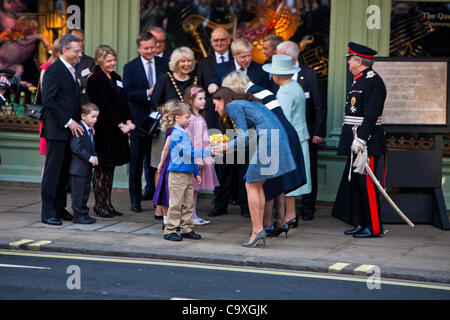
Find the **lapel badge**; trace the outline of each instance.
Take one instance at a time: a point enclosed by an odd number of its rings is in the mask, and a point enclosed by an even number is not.
[[[375,72],[373,71],[369,71],[367,74],[366,78],[368,79],[371,78],[375,76]]]

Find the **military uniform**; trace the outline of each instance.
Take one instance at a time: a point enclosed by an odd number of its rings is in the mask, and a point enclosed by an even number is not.
[[[381,121],[386,93],[386,89],[382,79],[372,68],[368,67],[361,72],[353,76],[353,82],[347,94],[343,126],[337,153],[344,156],[348,156],[347,162],[336,198],[332,214],[336,217],[357,227],[352,230],[346,231],[346,234],[361,237],[368,237],[379,236],[383,234],[380,212],[380,204],[378,190],[367,173],[361,174],[351,171],[351,178],[349,182],[349,172],[351,165],[352,144],[356,137],[366,145],[369,159],[369,166],[376,175],[379,158],[387,152],[386,143]],[[376,52],[370,48],[350,43],[350,54],[374,58],[371,53]]]

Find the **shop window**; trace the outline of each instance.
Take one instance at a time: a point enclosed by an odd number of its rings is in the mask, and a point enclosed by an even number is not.
[[[330,0],[289,0],[285,1],[257,0],[207,0],[185,1],[161,0],[141,0],[140,31],[146,31],[153,26],[157,26],[166,30],[166,50],[170,50],[180,46],[187,46],[193,49],[198,59],[208,55],[211,50],[209,41],[212,30],[219,26],[223,26],[229,30],[233,37],[246,37],[253,45],[253,61],[262,63],[266,60],[262,52],[263,39],[272,34],[280,35],[285,40],[292,40],[299,44],[300,52],[299,61],[313,68],[318,71],[325,85],[327,81],[330,10]]]
[[[79,24],[82,29],[84,22],[84,0],[16,0],[12,1],[0,0],[0,68],[6,68],[14,72],[14,83],[5,95],[7,102],[0,110],[0,130],[31,132],[36,132],[38,128],[38,121],[26,116],[28,104],[34,104],[41,71],[40,67],[48,61],[51,57],[53,41],[67,33],[68,25],[68,8],[73,5],[77,6],[77,11],[80,15]],[[36,101],[40,104],[40,98]],[[1,70],[0,75],[4,75]]]
[[[450,5],[447,1],[429,2],[393,1],[391,14],[390,53],[390,57],[398,57],[413,58],[417,57],[440,58],[450,58]],[[428,149],[430,145],[422,142],[431,141],[430,137],[409,133],[397,133],[387,135],[389,147],[397,149],[402,148],[410,149],[413,147],[421,149]],[[443,151],[445,156],[450,156],[450,134],[445,134]]]

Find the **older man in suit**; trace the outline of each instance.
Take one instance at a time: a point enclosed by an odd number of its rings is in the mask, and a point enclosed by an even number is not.
[[[62,225],[61,219],[71,221],[73,217],[65,210],[67,198],[65,187],[68,183],[70,159],[71,155],[70,148],[70,135],[76,136],[83,135],[85,129],[77,122],[80,118],[80,88],[79,81],[76,77],[75,64],[79,62],[83,52],[79,38],[69,34],[62,37],[59,42],[61,57],[48,68],[43,78],[42,95],[44,108],[43,115],[43,124],[41,136],[47,139],[47,153],[43,177],[41,185],[42,209],[41,214],[42,222],[51,225]]]
[[[84,54],[84,31],[80,29],[71,29],[68,33],[80,38],[80,44],[83,50],[83,54],[79,62],[75,65],[76,73],[77,78],[80,79],[81,93],[81,103],[82,105],[89,102],[89,98],[86,92],[88,78],[95,69],[96,64],[95,59],[89,56]]]
[[[141,212],[142,190],[142,177],[144,161],[144,157],[147,153],[147,159],[150,159],[152,139],[142,131],[140,129],[142,122],[150,113],[154,109],[151,98],[158,75],[168,70],[168,64],[167,60],[155,56],[156,40],[152,33],[144,32],[137,37],[137,46],[140,56],[126,64],[124,67],[123,78],[124,89],[130,102],[130,109],[136,129],[131,132],[130,143],[131,161],[129,169],[129,189],[131,205],[131,210],[137,212]],[[151,192],[154,193],[155,170],[150,169],[146,180],[153,183]]]
[[[199,62],[197,68],[198,83],[201,87],[206,88],[208,87],[210,80],[217,65],[223,63],[228,62],[232,57],[229,48],[232,37],[226,29],[222,27],[218,27],[212,31],[210,40],[213,51],[207,58],[202,58]],[[208,92],[206,99],[207,101],[205,109],[205,119],[210,130],[211,128],[220,129],[219,120],[219,116],[215,109],[214,105],[212,102],[211,96]]]
[[[208,92],[212,94],[220,87],[224,78],[233,71],[244,71],[253,83],[265,89],[269,88],[269,77],[267,73],[263,71],[261,65],[251,60],[252,45],[247,39],[239,38],[232,42],[231,46],[231,50],[233,57],[230,61],[217,65],[211,78],[208,88]]]
[[[285,41],[277,46],[277,54],[284,54],[292,57],[292,64],[301,67],[301,71],[293,75],[293,80],[297,81],[302,87],[304,91],[306,102],[306,119],[310,138],[309,145],[312,187],[312,192],[302,196],[302,202],[300,210],[303,220],[312,220],[315,212],[315,205],[317,197],[317,174],[318,146],[323,142],[326,135],[326,129],[327,107],[320,78],[317,72],[313,69],[299,63],[298,59],[299,53],[298,46],[295,42],[289,41]],[[286,217],[286,221],[291,221],[295,227],[297,224],[297,217]]]

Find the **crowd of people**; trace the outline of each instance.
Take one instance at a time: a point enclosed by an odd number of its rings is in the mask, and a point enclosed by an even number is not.
[[[42,223],[61,226],[63,219],[77,223],[95,223],[95,219],[90,217],[87,205],[91,179],[95,198],[94,212],[98,217],[109,218],[124,215],[114,208],[111,197],[115,167],[129,163],[129,194],[131,211],[142,212],[141,202],[151,199],[155,209],[155,219],[161,220],[165,240],[202,239],[193,226],[210,224],[205,215],[212,217],[226,214],[229,204],[239,205],[243,216],[251,218],[252,230],[250,237],[242,246],[253,247],[268,236],[277,236],[297,227],[299,218],[308,221],[314,218],[317,189],[317,151],[326,134],[326,105],[319,77],[315,71],[298,63],[298,44],[270,35],[264,42],[266,61],[263,66],[251,60],[252,45],[245,39],[233,39],[226,29],[218,27],[211,34],[211,54],[196,63],[193,51],[187,47],[179,47],[170,52],[166,49],[164,28],[151,27],[135,39],[139,56],[124,66],[122,79],[116,72],[117,54],[109,45],[98,45],[94,60],[84,55],[83,31],[74,29],[55,43],[54,56],[46,66],[41,85],[44,112],[41,131],[43,153],[46,157],[42,180]],[[196,211],[198,192],[202,190],[214,191],[213,207],[206,213]],[[142,124],[153,111],[162,115],[158,128],[150,133],[142,130]],[[66,209],[66,184],[71,180],[73,216]],[[221,142],[210,144],[211,130],[225,134]],[[301,208],[297,212],[296,201],[301,195]],[[146,185],[141,185],[144,173]]]

